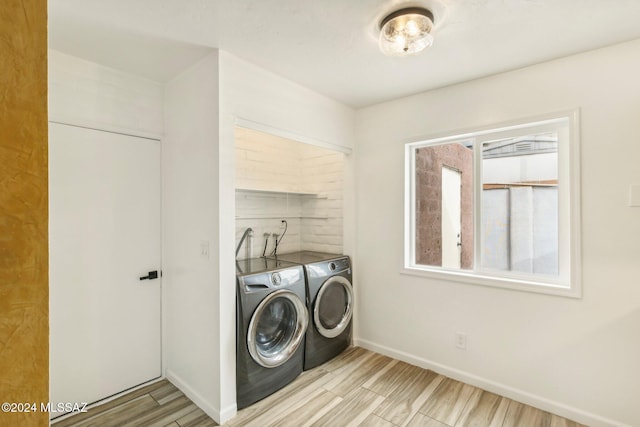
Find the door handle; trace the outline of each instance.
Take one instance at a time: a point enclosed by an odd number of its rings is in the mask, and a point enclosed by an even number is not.
[[[142,280],[150,280],[157,279],[158,277],[158,271],[156,270],[152,271],[150,271],[147,276],[140,277],[139,279]]]

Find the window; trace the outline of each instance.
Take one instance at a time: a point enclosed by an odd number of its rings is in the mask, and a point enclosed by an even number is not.
[[[576,125],[577,112],[528,123],[504,126],[406,144],[406,235],[405,270],[410,273],[480,284],[575,296],[579,296],[579,158]]]

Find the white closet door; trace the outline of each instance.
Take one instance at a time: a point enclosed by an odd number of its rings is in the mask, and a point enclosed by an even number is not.
[[[50,398],[52,402],[93,402],[161,376],[161,279],[139,280],[161,266],[161,206],[160,141],[58,124],[49,123],[50,283]]]

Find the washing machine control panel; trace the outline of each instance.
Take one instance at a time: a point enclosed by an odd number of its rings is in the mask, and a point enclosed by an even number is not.
[[[270,288],[280,288],[292,286],[300,283],[304,283],[304,276],[302,266],[296,266],[295,268],[291,268],[251,275],[243,276],[238,278],[239,283],[241,283],[245,292],[263,292]]]
[[[271,275],[271,279],[274,286],[278,286],[281,284],[282,280],[281,275],[277,272],[276,272]]]
[[[331,272],[339,271],[343,271],[348,269],[350,268],[350,264],[349,259],[344,258],[346,259],[339,259],[329,262],[328,267]]]

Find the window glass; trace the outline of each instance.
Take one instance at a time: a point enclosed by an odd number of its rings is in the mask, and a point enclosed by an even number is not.
[[[456,142],[418,148],[415,151],[415,195],[416,205],[415,220],[416,239],[415,255],[417,264],[450,268],[472,269],[474,257],[473,216],[473,143]]]
[[[423,272],[453,274],[455,278],[478,278],[479,283],[510,287],[541,285],[574,291],[579,284],[579,163],[570,156],[579,158],[577,142],[570,131],[575,128],[575,114],[531,123],[525,123],[411,143],[406,145],[407,175],[406,184],[407,210],[405,267]]]
[[[558,132],[546,132],[541,134],[529,135],[483,142],[482,147],[482,268],[554,275],[558,275]]]

